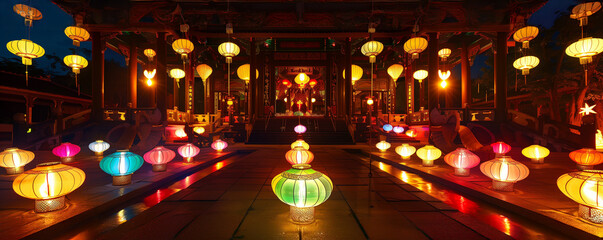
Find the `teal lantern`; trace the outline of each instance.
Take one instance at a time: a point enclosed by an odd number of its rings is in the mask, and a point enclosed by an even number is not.
[[[274,193],[281,201],[291,206],[290,209],[290,216],[294,223],[308,224],[314,221],[314,207],[319,205],[326,201],[332,193],[333,185],[330,179],[325,175],[312,169],[310,165],[306,164],[299,164],[273,178],[271,185]]]
[[[144,161],[142,157],[127,150],[118,150],[118,151],[103,158],[100,163],[100,168],[105,172],[109,174],[113,177],[113,185],[117,186],[126,185],[131,183],[131,177],[132,173],[139,169],[142,165]]]

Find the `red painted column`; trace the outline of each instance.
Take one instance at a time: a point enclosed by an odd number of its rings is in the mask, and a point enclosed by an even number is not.
[[[507,57],[507,47],[506,43],[507,39],[507,32],[497,32],[496,40],[494,65],[494,89],[495,99],[494,103],[495,111],[495,117],[496,121],[500,122],[504,122],[506,120],[507,110],[507,91],[506,87],[507,79],[506,63]]]
[[[157,68],[156,78],[157,82],[156,87],[156,105],[162,115],[161,120],[163,122],[167,121],[167,64],[166,66],[167,57],[165,37],[165,32],[157,32],[157,45],[156,50],[157,54],[156,58]]]
[[[256,59],[256,47],[255,38],[251,38],[250,43],[251,48],[250,49],[250,69],[248,89],[247,100],[247,104],[248,112],[247,110],[248,117],[250,117],[257,112],[261,110],[254,108],[258,104],[254,104],[258,92],[255,91],[257,83],[257,77],[255,73],[255,69],[257,68]]]
[[[100,32],[91,32],[92,46],[92,55],[91,59],[92,75],[92,107],[91,111],[92,119],[98,122],[104,120],[104,52],[106,47],[104,39],[102,39]]]
[[[137,84],[138,80],[137,71],[137,50],[136,46],[132,45],[131,45],[129,49],[129,60],[128,64],[129,74],[129,96],[130,98],[129,103],[131,103],[131,108],[137,108]]]
[[[464,43],[461,48],[461,94],[462,98],[461,105],[462,108],[468,107],[471,103],[472,99],[471,92],[471,86],[470,65],[469,58],[468,47],[466,43]]]
[[[439,57],[437,53],[439,49],[438,48],[438,33],[429,33],[428,54],[428,76],[427,81],[424,82],[424,85],[427,90],[427,97],[428,101],[427,106],[428,106],[427,110],[430,110],[438,106],[439,92],[438,85],[439,80],[438,69],[438,59]]]

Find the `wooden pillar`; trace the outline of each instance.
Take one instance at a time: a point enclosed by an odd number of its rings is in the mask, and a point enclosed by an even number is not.
[[[255,109],[254,101],[256,97],[257,92],[253,90],[256,88],[257,82],[257,78],[256,74],[255,69],[257,69],[256,54],[256,47],[255,38],[251,38],[250,41],[250,72],[249,77],[248,92],[247,99],[248,117],[250,117],[257,112],[257,109]]]
[[[156,89],[156,105],[161,113],[161,118],[162,122],[167,121],[167,64],[166,66],[167,58],[165,36],[165,32],[157,32],[157,43],[156,50],[157,54],[156,59],[157,68],[156,79],[157,81],[155,89]]]
[[[427,106],[428,106],[427,110],[430,110],[438,106],[439,94],[438,84],[439,80],[438,69],[438,41],[438,33],[429,33],[428,54],[428,76],[427,81],[424,82],[424,85],[427,90]]]
[[[207,112],[211,114],[215,114],[217,112],[216,111],[214,107],[214,97],[215,93],[214,91],[215,87],[214,82],[215,82],[214,77],[209,77],[207,80],[208,95],[206,99]],[[216,75],[215,73],[214,76]]]
[[[101,122],[104,118],[104,53],[106,45],[104,39],[102,39],[100,32],[91,32],[92,44],[92,56],[91,60],[92,74],[92,106],[91,113],[93,121]]]
[[[184,93],[185,111],[190,114],[191,118],[189,119],[192,119],[192,115],[194,114],[194,83],[195,79],[194,74],[194,70],[193,63],[192,59],[194,58],[194,53],[190,53],[187,60],[185,60],[185,70],[184,68],[185,74]]]
[[[352,89],[352,72],[351,67],[352,63],[351,58],[351,39],[347,37],[345,44],[345,64],[346,72],[344,80],[345,80],[344,84],[343,95],[345,99],[345,109],[344,114],[348,116],[351,116],[353,112],[352,105],[353,98]]]
[[[494,65],[494,91],[495,97],[494,101],[495,113],[495,117],[496,121],[501,122],[506,121],[507,109],[507,91],[506,87],[507,79],[506,67],[507,51],[507,47],[506,43],[507,39],[507,32],[497,32],[496,41],[495,52]]]
[[[471,92],[471,85],[470,66],[468,48],[468,43],[463,43],[461,50],[461,94],[462,98],[461,105],[462,108],[468,107],[471,103],[472,99]]]
[[[264,84],[265,78],[269,78],[271,77],[270,75],[266,75],[266,73],[263,68],[260,72],[262,76],[262,77],[256,79],[255,100],[255,110],[256,116],[260,117],[264,117]],[[269,61],[273,60],[273,56],[269,56],[262,54],[260,58],[263,63],[266,64],[266,59],[270,59]],[[261,65],[256,63],[258,62],[256,61],[255,61],[256,65]]]
[[[32,124],[32,120],[33,108],[36,97],[31,96],[27,95],[29,96],[26,96],[26,122],[29,126],[30,125]]]
[[[129,102],[129,106],[132,108],[137,108],[137,76],[137,49],[135,45],[130,45],[129,52],[128,66],[129,74],[129,95],[130,99]]]
[[[325,110],[325,116],[329,116],[330,114],[329,109],[331,105],[331,98],[332,91],[331,87],[332,71],[332,54],[328,53],[327,54],[327,59],[325,79],[324,78],[325,84],[325,100],[324,98],[325,107],[324,112]]]
[[[415,82],[413,77],[414,69],[412,64],[408,64],[405,70],[405,83],[404,90],[406,94],[406,99],[404,100],[407,114],[414,112],[415,97],[414,90],[414,82]],[[409,56],[406,53],[407,57]]]

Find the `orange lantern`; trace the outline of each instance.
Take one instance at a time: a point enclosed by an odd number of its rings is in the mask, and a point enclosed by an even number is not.
[[[578,215],[582,218],[595,223],[603,223],[603,197],[603,171],[597,170],[586,170],[584,171],[567,173],[559,177],[557,181],[557,184],[562,193],[579,204]]]
[[[417,131],[414,129],[408,129],[405,134],[409,137],[415,138],[417,135]]]
[[[427,40],[421,37],[415,37],[406,41],[403,45],[404,49],[407,53],[412,55],[412,59],[418,59],[419,57],[419,53],[423,52],[426,48],[427,48],[428,44]]]
[[[13,6],[13,8],[14,12],[21,16],[25,19],[25,25],[32,27],[33,20],[41,20],[43,16],[41,12],[37,9],[24,4],[17,4]]]
[[[300,146],[305,149],[308,150],[309,150],[310,146],[302,139],[299,139],[297,140],[291,144],[291,149],[296,148],[294,147]]]
[[[439,55],[442,59],[442,61],[446,61],[446,59],[450,56],[452,52],[451,49],[447,48],[443,48],[438,51],[438,57]]]
[[[64,32],[65,32],[66,36],[73,40],[73,45],[78,47],[80,46],[80,42],[88,40],[90,36],[89,32],[86,29],[79,27],[74,26],[70,26],[66,28]]]
[[[285,156],[287,160],[291,165],[304,164],[310,164],[314,159],[314,154],[311,152],[305,149],[301,146],[298,146],[288,151]]]
[[[395,152],[401,156],[403,160],[407,160],[408,159],[415,153],[416,149],[416,148],[406,143],[403,144],[395,148]]]
[[[442,151],[437,148],[431,145],[425,145],[425,146],[419,149],[418,149],[416,153],[419,158],[422,159],[422,166],[429,167],[435,166],[434,165],[434,161],[441,157]]]
[[[524,179],[529,175],[529,171],[528,167],[521,163],[512,159],[511,157],[507,156],[501,156],[492,160],[485,162],[480,165],[480,169],[483,174],[487,176],[493,180],[492,187],[494,190],[505,191],[513,191],[513,186],[515,182],[520,181]]]
[[[577,167],[580,171],[581,170],[593,169],[594,165],[597,165],[603,163],[603,154],[599,152],[594,149],[588,148],[584,148],[569,153],[569,155],[570,159],[577,163]]]
[[[601,3],[596,1],[592,1],[594,2],[587,2],[576,5],[572,10],[572,12],[570,16],[570,18],[579,20],[580,24],[580,26],[584,26],[587,25],[588,21],[588,16],[590,16],[595,13],[601,9]]]
[[[148,57],[149,61],[152,61],[154,57],[155,55],[156,57],[156,52],[152,49],[148,48],[150,49],[146,49],[143,51],[144,55]]]
[[[33,160],[35,156],[33,152],[19,149],[17,148],[8,148],[0,153],[0,167],[5,168],[8,175],[17,174],[22,173],[24,169],[24,166]]]
[[[517,30],[513,35],[514,40],[517,42],[521,42],[522,44],[522,48],[529,48],[529,41],[533,39],[538,35],[539,31],[540,30],[536,27],[532,26],[527,26]]]
[[[451,152],[444,157],[445,162],[449,165],[453,167],[455,170],[454,174],[457,176],[470,176],[470,169],[476,166],[480,163],[480,158],[476,155],[470,151],[464,148],[457,148],[455,151]]]
[[[180,54],[181,54],[181,58],[184,60],[185,58],[186,60],[188,56],[187,54],[191,53],[194,49],[194,45],[190,40],[186,39],[176,39],[172,44],[173,50]]]

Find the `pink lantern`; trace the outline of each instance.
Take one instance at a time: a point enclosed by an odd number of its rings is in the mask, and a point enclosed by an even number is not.
[[[143,157],[146,162],[152,164],[154,173],[155,172],[159,172],[166,171],[168,162],[172,161],[175,156],[175,152],[162,146],[159,146],[146,153],[145,153]]]
[[[404,130],[405,129],[401,126],[397,126],[393,127],[393,129],[394,133],[399,134],[401,134]]]
[[[451,152],[444,157],[445,162],[456,169],[454,175],[459,176],[470,176],[470,169],[476,166],[480,163],[480,158],[476,155],[470,151],[464,148],[457,148],[455,151]]]
[[[299,134],[302,134],[306,132],[307,128],[303,125],[299,124],[301,125],[297,125],[294,129],[295,132]]]
[[[226,142],[219,139],[215,141],[211,144],[211,146],[212,148],[217,151],[220,152],[227,147],[228,147],[228,144]]]
[[[200,149],[196,146],[190,143],[188,143],[184,145],[179,147],[178,150],[179,154],[184,158],[185,162],[190,163],[192,162],[192,158],[196,156],[200,151]]]
[[[66,163],[72,161],[72,157],[79,153],[80,151],[80,147],[74,144],[72,144],[67,142],[61,144],[53,149],[52,152],[55,155],[61,158],[62,162]]]
[[[503,142],[497,142],[492,144],[491,145],[493,150],[496,156],[502,156],[509,152],[511,150],[511,146]]]

